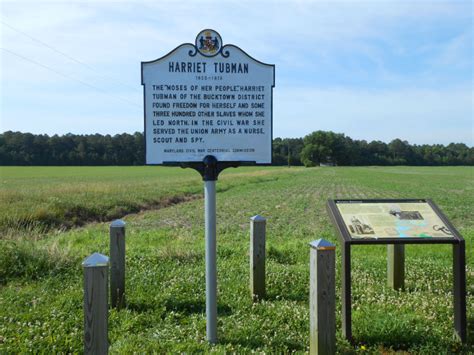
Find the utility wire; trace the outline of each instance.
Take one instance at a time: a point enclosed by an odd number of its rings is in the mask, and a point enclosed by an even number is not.
[[[18,29],[5,22],[5,21],[0,19],[0,22],[7,27],[16,32],[23,35],[33,41],[67,58],[72,61],[85,67],[91,71],[105,78],[107,78],[113,81],[117,84],[121,85],[130,89],[137,90],[137,88],[132,86],[128,84],[123,83],[109,76],[102,73],[91,66],[71,56],[40,40],[30,35],[25,32]]]
[[[105,90],[81,80],[68,75],[58,71],[52,68],[41,63],[26,57],[10,50],[2,47],[1,49],[4,51],[22,59],[29,62],[44,68],[57,74],[68,79],[78,82],[84,85],[99,91],[108,96],[125,102],[129,104],[138,107],[142,106],[137,104],[136,103],[122,97],[110,94]]]

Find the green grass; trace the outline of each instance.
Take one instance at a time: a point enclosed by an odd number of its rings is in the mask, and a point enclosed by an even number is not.
[[[52,228],[66,229],[94,221],[108,221],[130,213],[136,213],[140,211],[164,207],[200,196],[202,188],[199,175],[190,170],[149,167],[76,167],[59,168],[51,167],[0,167],[0,203],[4,206],[9,206],[0,212],[0,234],[15,234],[20,229],[44,233]],[[238,179],[229,178],[227,183],[220,186],[221,190],[238,183]],[[269,172],[257,172],[255,176],[266,175]],[[241,176],[236,169],[231,175]]]
[[[424,168],[403,167],[377,168],[237,168],[224,172],[218,182],[218,344],[212,347],[206,343],[205,322],[204,235],[202,184],[197,173],[189,170],[150,167],[108,168],[2,168],[0,264],[0,353],[23,352],[82,352],[82,272],[80,263],[86,256],[97,251],[108,255],[108,223],[100,222],[131,212],[123,218],[127,223],[127,308],[119,312],[111,309],[109,320],[110,351],[114,353],[175,352],[306,352],[309,346],[309,241],[322,237],[337,244],[337,348],[340,353],[377,353],[402,351],[425,354],[474,352],[474,218],[474,169],[462,167]],[[353,247],[353,330],[356,344],[348,344],[341,335],[340,282],[340,247],[325,210],[325,201],[329,198],[433,198],[466,239],[469,340],[465,346],[453,339],[452,284],[452,253],[449,245],[410,245],[406,247],[406,292],[395,292],[386,286],[386,255],[384,246]],[[267,299],[257,304],[251,302],[248,286],[248,250],[249,218],[256,214],[267,216]],[[55,222],[37,218],[52,209]],[[70,213],[71,208],[89,210],[86,216]]]

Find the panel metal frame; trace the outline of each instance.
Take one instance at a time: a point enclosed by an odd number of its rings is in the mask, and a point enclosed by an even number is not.
[[[346,199],[338,199],[334,200],[330,199],[327,203],[326,207],[331,220],[337,232],[341,245],[342,268],[341,272],[342,292],[342,331],[345,338],[350,341],[353,341],[352,330],[351,291],[351,245],[358,245],[412,244],[452,244],[453,248],[453,293],[454,325],[455,333],[462,343],[466,342],[467,334],[466,291],[465,241],[461,235],[435,203],[430,199],[362,199],[358,200]],[[348,229],[337,206],[338,203],[428,203],[435,213],[450,230],[453,237],[413,238],[396,238],[358,239],[352,238]]]

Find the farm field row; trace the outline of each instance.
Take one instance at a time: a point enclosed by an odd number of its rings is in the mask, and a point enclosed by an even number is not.
[[[106,221],[143,210],[160,208],[200,196],[202,188],[199,175],[195,172],[189,169],[154,167],[1,167],[1,178],[0,203],[8,208],[0,210],[0,233],[5,234],[17,234],[26,230],[33,230],[37,232],[47,231],[52,228],[65,229],[96,221]],[[258,181],[270,174],[278,174],[278,169],[272,168],[261,170],[247,168],[244,173],[241,169],[226,172],[228,178],[218,187],[221,191],[243,181]]]
[[[217,198],[218,280],[218,345],[210,347],[206,341],[205,320],[204,243],[202,183],[197,172],[175,168],[138,167],[2,168],[0,201],[4,207],[0,213],[0,353],[21,352],[82,352],[82,260],[94,251],[108,255],[108,221],[121,216],[127,224],[127,308],[121,311],[111,310],[109,317],[110,349],[111,353],[223,351],[303,352],[309,350],[309,241],[324,237],[337,245],[336,274],[337,348],[340,353],[373,353],[401,351],[429,354],[453,352],[465,353],[474,352],[474,169],[466,167],[421,168],[417,167],[253,168],[229,169],[219,177]],[[326,212],[325,203],[328,198],[432,198],[451,220],[466,240],[467,274],[468,344],[462,345],[453,339],[452,284],[452,247],[445,245],[411,245],[406,247],[406,292],[392,291],[386,285],[386,250],[384,246],[356,247],[353,253],[353,316],[354,346],[343,340],[340,330],[340,247]],[[249,218],[257,213],[267,217],[267,299],[254,305],[249,294]]]

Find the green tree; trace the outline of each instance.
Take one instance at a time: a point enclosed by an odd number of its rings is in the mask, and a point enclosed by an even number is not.
[[[304,143],[304,147],[301,153],[301,160],[305,166],[316,166],[322,163],[333,163],[337,165],[345,165],[350,162],[350,159],[347,148],[347,143],[344,134],[337,134],[333,132],[317,131],[308,135],[303,138]]]

